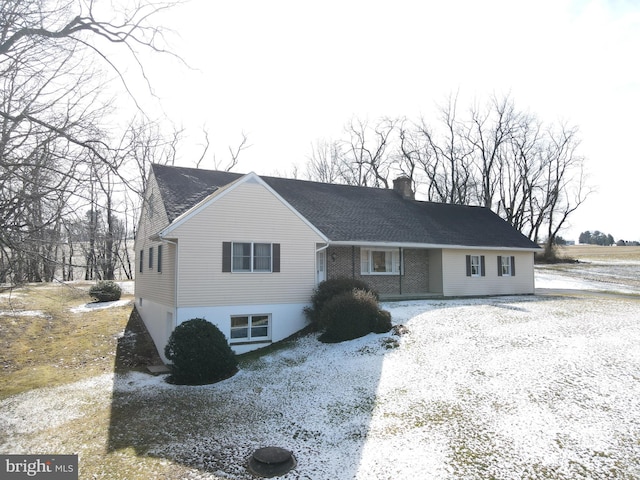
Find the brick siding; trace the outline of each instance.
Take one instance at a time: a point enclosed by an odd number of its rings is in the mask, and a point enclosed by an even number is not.
[[[336,278],[340,277],[357,278],[362,280],[383,295],[414,294],[429,293],[429,260],[428,249],[407,249],[403,250],[404,262],[404,274],[401,279],[399,275],[361,275],[360,254],[360,247],[328,247],[327,252],[327,278]]]

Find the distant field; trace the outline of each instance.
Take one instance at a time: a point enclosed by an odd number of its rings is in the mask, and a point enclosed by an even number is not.
[[[587,245],[573,245],[558,248],[560,256],[565,256],[580,260],[605,261],[614,261],[618,262],[629,261],[640,262],[640,247],[632,246],[609,246]]]

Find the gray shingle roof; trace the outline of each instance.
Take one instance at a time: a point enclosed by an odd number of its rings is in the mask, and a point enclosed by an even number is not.
[[[260,177],[312,224],[333,242],[355,242],[406,243],[486,247],[537,248],[535,244],[488,208],[427,202],[406,199],[393,190],[322,183],[265,176]],[[170,221],[218,189],[240,178],[242,174],[180,167],[154,165],[153,170],[158,182]]]

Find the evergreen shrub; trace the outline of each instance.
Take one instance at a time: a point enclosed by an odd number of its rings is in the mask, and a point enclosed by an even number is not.
[[[172,376],[170,380],[173,383],[187,385],[199,385],[213,383],[223,380],[232,376],[237,372],[238,361],[225,336],[213,323],[201,318],[195,318],[178,325],[173,332],[165,348],[165,355],[172,363],[171,368]]]
[[[382,333],[391,329],[389,312],[379,310],[377,295],[368,290],[353,289],[353,290],[341,293],[326,302],[319,315],[319,326],[325,331],[320,337],[320,341],[331,343],[349,340],[363,336],[371,332]],[[388,322],[388,328],[384,329]]]
[[[324,281],[319,284],[314,291],[311,298],[311,307],[305,309],[305,313],[316,329],[320,328],[320,315],[325,305],[328,301],[341,294],[351,292],[355,289],[356,290],[370,291],[377,301],[379,297],[377,292],[371,289],[366,282],[358,279],[339,277],[341,278],[329,279]]]
[[[115,301],[120,299],[122,291],[119,285],[109,279],[108,281],[100,281],[96,284],[91,287],[88,294],[98,302],[102,302]]]

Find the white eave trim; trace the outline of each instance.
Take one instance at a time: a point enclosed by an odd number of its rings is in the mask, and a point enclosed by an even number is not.
[[[364,241],[329,241],[330,246],[353,246],[368,247],[391,248],[409,248],[434,249],[476,250],[507,251],[520,251],[535,252],[540,250],[540,247],[534,248],[498,246],[459,245],[441,244],[418,243],[412,242],[386,242]]]
[[[172,238],[167,235],[204,209],[229,193],[242,184],[252,182],[257,183],[264,187],[289,209],[319,236],[324,242],[328,242],[328,238],[320,231],[307,219],[291,205],[261,178],[256,173],[252,172],[220,188],[179,216],[169,225],[155,235],[153,235],[162,238]]]

